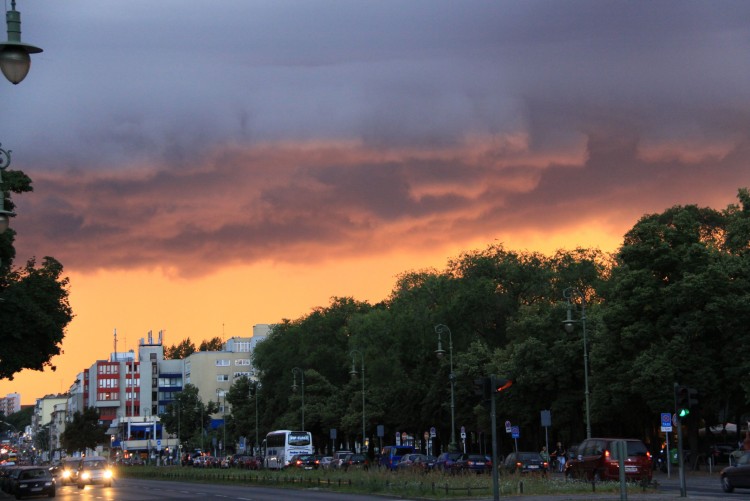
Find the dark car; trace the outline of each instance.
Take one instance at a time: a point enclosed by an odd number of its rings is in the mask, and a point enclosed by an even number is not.
[[[492,461],[485,456],[480,454],[462,454],[454,463],[451,470],[452,473],[487,473],[492,471]]]
[[[385,446],[380,457],[380,466],[383,466],[391,470],[394,470],[397,464],[405,454],[415,453],[414,447],[410,446]]]
[[[734,465],[725,468],[721,471],[720,476],[721,484],[723,491],[729,493],[733,492],[735,488],[746,488],[750,489],[750,452],[744,452],[742,455],[738,456]]]
[[[68,457],[63,459],[60,465],[59,474],[61,485],[71,484],[71,485],[76,483],[78,474],[78,470],[81,458],[72,458]]]
[[[346,458],[342,464],[342,468],[346,470],[353,469],[360,469],[369,470],[369,460],[365,454],[351,454]]]
[[[318,469],[320,462],[320,456],[312,454],[302,454],[298,455],[294,455],[290,460],[288,467],[292,468],[296,468],[305,470],[309,470]]]
[[[39,467],[29,466],[19,468],[12,473],[10,477],[10,486],[9,493],[13,495],[18,499],[23,497],[40,496],[55,497],[56,493],[56,485],[51,473],[47,467]]]
[[[506,458],[503,464],[503,469],[509,473],[518,473],[522,474],[531,473],[537,473],[546,474],[549,468],[549,463],[543,459],[540,453],[536,452],[511,452]]]
[[[413,453],[404,455],[395,466],[393,470],[402,472],[405,471],[410,471],[418,467],[420,459],[426,456],[419,453]]]
[[[460,458],[462,454],[459,452],[442,452],[437,458],[435,464],[435,469],[445,472],[450,471],[452,467],[456,460]]]
[[[619,458],[614,444],[619,441],[624,441],[626,448],[626,456],[624,460],[625,473],[626,479],[633,481],[651,481],[653,472],[651,455],[644,443],[638,439],[594,438],[583,440],[577,450],[577,456],[569,460],[565,466],[565,476],[569,478],[584,479],[588,481],[595,481],[606,480],[615,481],[619,480]]]

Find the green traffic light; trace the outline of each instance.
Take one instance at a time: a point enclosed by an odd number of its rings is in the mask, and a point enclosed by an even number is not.
[[[679,410],[679,417],[683,418],[684,417],[688,416],[690,412],[690,410],[686,408],[683,408]]]

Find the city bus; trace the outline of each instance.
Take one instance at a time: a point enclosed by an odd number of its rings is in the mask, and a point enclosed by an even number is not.
[[[311,433],[306,431],[277,430],[268,433],[262,444],[263,456],[263,464],[265,468],[279,470],[289,465],[291,457],[297,454],[312,454],[314,452]]]

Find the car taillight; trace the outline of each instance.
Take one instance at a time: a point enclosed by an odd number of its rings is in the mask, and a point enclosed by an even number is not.
[[[646,453],[646,457],[649,459],[653,458],[652,457],[651,453],[648,450]]]
[[[544,463],[543,461],[543,466],[544,468],[548,468],[549,464],[549,463],[545,461]]]
[[[611,454],[609,450],[605,450],[604,453],[604,455],[605,459],[609,459],[611,455]]]
[[[522,467],[523,465],[523,463],[519,461],[520,462],[516,462],[516,466],[518,467]]]

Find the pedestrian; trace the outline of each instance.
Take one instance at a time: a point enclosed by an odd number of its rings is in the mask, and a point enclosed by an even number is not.
[[[557,467],[559,472],[564,472],[564,467],[566,460],[566,451],[562,443],[558,441],[554,453],[553,453],[557,461]]]
[[[543,461],[547,462],[549,465],[550,460],[550,456],[549,454],[546,446],[543,446],[541,452],[540,450],[540,455]]]

